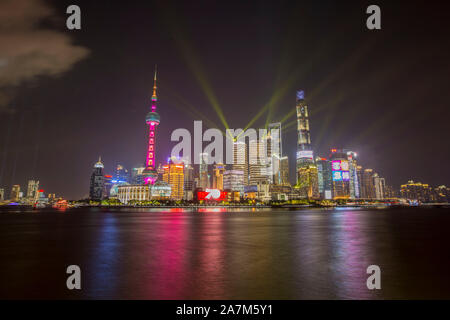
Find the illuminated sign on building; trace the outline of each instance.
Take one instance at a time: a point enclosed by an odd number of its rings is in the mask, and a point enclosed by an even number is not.
[[[227,194],[227,192],[224,192],[218,189],[206,189],[206,191],[198,191],[197,194],[197,199],[200,200],[207,200],[222,201],[226,200]]]
[[[297,159],[305,159],[303,158],[313,159],[313,151],[304,150],[302,151],[298,151],[297,154]]]
[[[304,100],[304,91],[302,90],[298,91],[297,90],[296,96],[298,100]]]
[[[332,163],[332,175],[333,181],[350,181],[349,164],[347,160],[346,160],[333,160]]]

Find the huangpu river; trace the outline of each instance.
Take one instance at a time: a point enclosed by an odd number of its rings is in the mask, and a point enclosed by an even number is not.
[[[408,208],[386,209],[345,208],[323,209],[237,209],[209,208],[193,210],[185,209],[133,209],[79,208],[62,211],[46,209],[21,212],[0,212],[0,299],[413,299],[450,299],[450,210],[442,208]],[[378,265],[381,271],[381,290],[369,290],[366,285],[368,265]],[[66,268],[70,265],[78,265],[81,271],[81,290],[68,290]]]

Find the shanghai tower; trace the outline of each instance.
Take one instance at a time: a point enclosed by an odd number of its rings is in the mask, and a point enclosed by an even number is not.
[[[301,194],[302,197],[310,199],[314,199],[319,198],[318,181],[318,172],[314,160],[314,156],[311,142],[309,120],[308,107],[304,98],[304,91],[297,91],[296,98],[297,127],[298,133],[297,151],[296,160],[297,182],[296,186]]]
[[[149,132],[147,154],[145,168],[143,172],[144,180],[145,184],[154,184],[157,179],[158,175],[156,168],[155,160],[156,150],[155,146],[156,138],[156,128],[160,122],[160,117],[156,110],[157,98],[156,91],[157,87],[156,85],[157,75],[156,68],[155,66],[154,82],[153,89],[153,93],[151,99],[151,110],[146,116],[146,122],[149,127]]]

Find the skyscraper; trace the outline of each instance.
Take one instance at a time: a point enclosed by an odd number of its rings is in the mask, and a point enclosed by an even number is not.
[[[4,201],[4,188],[0,188],[0,201]]]
[[[332,179],[331,166],[331,162],[325,158],[321,158],[320,157],[316,158],[316,163],[318,170],[318,177],[319,193],[321,198],[324,199],[332,199]]]
[[[297,179],[297,183],[296,187],[302,197],[315,198],[319,198],[318,171],[317,167],[314,162],[314,156],[311,143],[310,132],[308,107],[304,97],[304,91],[301,90],[296,92],[296,103],[297,125],[298,134],[297,143],[296,165]]]
[[[33,202],[37,201],[39,194],[38,190],[39,188],[39,181],[31,180],[28,181],[27,196],[27,200]]]
[[[192,165],[187,161],[184,161],[184,199],[187,200],[192,200],[193,198],[194,184],[194,169]]]
[[[243,141],[234,141],[233,144],[233,161],[232,170],[235,171],[242,171],[243,173],[243,185],[249,185],[248,159],[247,144]]]
[[[282,185],[286,186],[290,185],[289,174],[289,160],[288,156],[284,156],[280,158],[280,185]]]
[[[374,188],[375,194],[375,199],[380,200],[384,199],[385,185],[385,179],[379,176],[378,173],[374,173],[372,177],[373,181]]]
[[[144,178],[142,174],[145,169],[145,167],[139,166],[140,167],[135,167],[132,169],[131,176],[131,183],[134,184],[144,184]]]
[[[179,200],[183,199],[184,193],[184,165],[181,163],[177,164],[170,160],[169,159],[169,163],[163,166],[164,171],[163,176],[163,181],[167,183],[171,186],[171,199],[175,200]]]
[[[228,191],[240,192],[241,196],[244,192],[244,172],[239,170],[226,170],[224,173],[224,189]]]
[[[97,163],[95,163],[93,171],[91,175],[90,185],[90,189],[89,196],[90,194],[90,199],[99,201],[103,198],[104,180],[103,172],[104,166],[102,162],[101,161],[101,157],[100,157]]]
[[[156,93],[157,85],[156,87],[157,73],[155,67],[154,81],[153,92],[151,100],[151,111],[147,114],[146,118],[146,122],[149,126],[149,134],[147,154],[145,169],[143,172],[144,180],[145,184],[153,184],[157,180],[158,174],[156,170],[156,162],[155,164],[156,156],[156,129],[160,122],[160,116],[156,111],[157,97]]]
[[[264,141],[258,140],[250,140],[249,143],[249,185],[256,185],[259,183],[269,183],[269,176],[267,173],[267,156],[266,145]]]
[[[224,186],[223,177],[225,169],[225,165],[221,163],[217,164],[215,164],[213,172],[213,189],[217,189],[222,190],[224,189]]]
[[[358,168],[356,159],[357,157],[357,153],[352,151],[347,151],[347,157],[349,165],[350,187],[350,198],[353,199],[360,198],[360,187],[358,177],[357,166]]]
[[[200,153],[199,176],[199,187],[205,189],[210,187],[210,183],[208,171],[208,154],[206,153]]]
[[[11,194],[10,199],[11,197],[11,201],[15,202],[19,201],[20,197],[20,185],[13,185],[12,187]]]
[[[297,144],[297,169],[306,164],[310,164],[314,162],[313,153],[310,135],[309,116],[308,111],[308,107],[305,101],[304,96],[304,91],[297,91],[296,100],[297,126],[298,133]]]
[[[116,172],[113,180],[114,180],[117,182],[125,182],[129,183],[131,182],[130,175],[128,171],[123,165],[119,164],[118,164],[116,168]]]
[[[332,191],[334,199],[350,199],[350,169],[347,154],[344,150],[332,149],[329,158],[331,162],[332,180]]]
[[[363,171],[362,182],[362,184],[363,198],[368,199],[374,199],[375,197],[375,190],[373,182],[373,170],[368,168]]]
[[[268,133],[266,138],[267,160],[267,174],[269,177],[269,183],[274,184],[281,185],[281,163],[280,163],[282,155],[281,132],[281,122],[271,123],[268,126]]]

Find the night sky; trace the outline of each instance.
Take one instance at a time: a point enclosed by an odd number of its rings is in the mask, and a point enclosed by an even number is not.
[[[100,155],[105,165],[105,173],[112,173],[118,162],[128,168],[144,163],[147,135],[145,116],[149,110],[154,66],[158,65],[158,111],[162,119],[157,134],[157,161],[165,161],[174,143],[170,142],[170,134],[177,128],[193,129],[193,120],[204,120],[204,127],[224,127],[213,106],[215,100],[230,128],[243,128],[260,113],[252,127],[263,127],[267,121],[280,121],[291,112],[283,130],[283,150],[290,157],[291,175],[294,176],[296,143],[295,116],[295,90],[304,89],[310,111],[311,138],[317,155],[328,156],[329,148],[347,148],[358,152],[360,165],[372,168],[396,188],[410,178],[434,185],[450,184],[449,112],[450,90],[449,86],[450,68],[449,6],[443,1],[235,1],[84,1],[0,0],[0,188],[6,188],[7,198],[12,184],[20,184],[24,189],[28,179],[39,179],[44,191],[73,199],[87,197],[92,167]],[[366,7],[371,4],[379,4],[382,14],[382,30],[371,31],[366,28]],[[71,4],[80,5],[82,15],[82,30],[66,30],[66,7]]]

